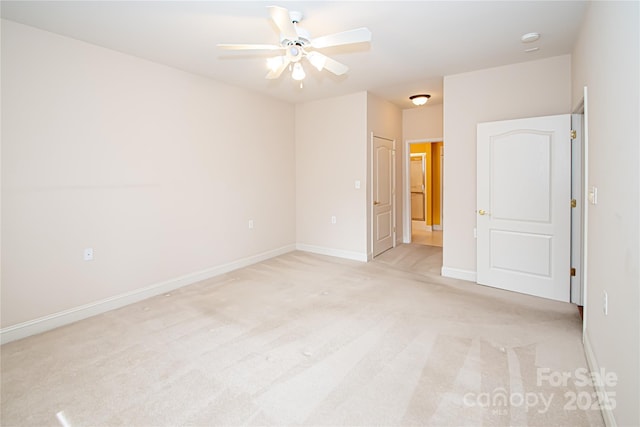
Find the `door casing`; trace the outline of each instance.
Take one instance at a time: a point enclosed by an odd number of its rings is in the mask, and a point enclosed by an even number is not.
[[[410,163],[411,154],[410,151],[410,145],[416,143],[427,143],[444,142],[444,138],[441,137],[437,138],[431,138],[408,140],[404,140],[403,171],[403,224],[402,243],[411,243],[411,231],[412,226],[411,213]],[[441,166],[441,184],[444,188],[444,165]],[[443,203],[441,201],[441,226],[444,227]],[[441,198],[443,196],[444,191],[441,191]]]
[[[572,139],[571,144],[571,196],[575,203],[571,213],[571,267],[574,274],[570,277],[571,285],[571,297],[570,301],[576,305],[583,306],[583,234],[584,214],[585,210],[584,205],[584,184],[585,178],[583,173],[584,167],[584,142],[583,138],[584,130],[584,114],[571,114],[571,127],[576,133],[576,138]]]

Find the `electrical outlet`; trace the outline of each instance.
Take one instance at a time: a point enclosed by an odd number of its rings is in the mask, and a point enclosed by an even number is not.
[[[336,216],[331,216],[331,224],[336,224],[337,221]]]
[[[608,315],[608,293],[605,291],[603,291],[603,311],[605,315]]]
[[[360,180],[356,180],[355,183],[355,189],[360,189],[361,187],[361,182]]]
[[[84,261],[89,261],[93,260],[93,249],[91,248],[85,248],[83,254]]]
[[[253,220],[249,220],[248,223],[248,227],[250,230],[254,229],[254,222]]]

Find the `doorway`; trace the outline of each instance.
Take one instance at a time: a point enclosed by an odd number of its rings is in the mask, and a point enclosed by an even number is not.
[[[403,242],[442,247],[443,237],[443,181],[444,149],[441,137],[437,139],[417,141],[407,141],[405,173],[405,225]]]

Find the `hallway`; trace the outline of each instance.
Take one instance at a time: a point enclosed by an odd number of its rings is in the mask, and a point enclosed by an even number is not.
[[[443,245],[443,231],[441,230],[428,231],[417,227],[412,227],[411,242],[415,244],[442,247]]]

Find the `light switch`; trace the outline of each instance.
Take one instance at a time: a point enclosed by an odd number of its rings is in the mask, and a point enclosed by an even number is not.
[[[589,202],[594,205],[597,205],[597,187],[593,186],[595,187],[591,187],[591,188],[588,195]]]
[[[356,180],[355,183],[355,189],[359,189],[361,188],[361,184],[360,180]]]

